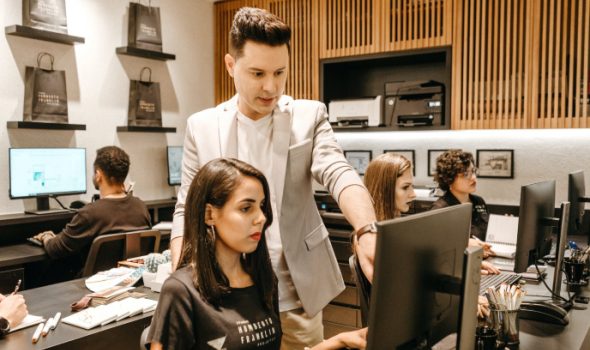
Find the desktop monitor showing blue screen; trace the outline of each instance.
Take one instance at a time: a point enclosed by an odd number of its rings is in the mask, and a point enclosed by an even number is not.
[[[183,146],[167,146],[168,179],[169,186],[177,186],[181,184],[181,171],[183,151]]]
[[[374,276],[369,309],[368,336],[368,350],[387,349],[406,349],[429,348],[450,334],[457,333],[457,342],[461,341],[461,349],[468,349],[474,345],[475,330],[477,323],[477,301],[480,278],[481,248],[467,249],[471,217],[471,204],[462,204],[378,223]]]
[[[47,208],[38,208],[39,210],[48,209],[47,197],[61,195],[86,193],[86,150],[82,148],[10,148],[9,153],[9,195],[11,199],[36,197],[43,198],[47,201]],[[38,200],[38,206],[42,205]]]
[[[537,259],[541,258],[550,252],[551,246],[551,234],[553,226],[557,226],[554,216],[555,208],[555,180],[550,180],[527,185],[521,187],[517,243],[515,258],[514,272],[520,273],[525,272],[530,265],[534,264]]]

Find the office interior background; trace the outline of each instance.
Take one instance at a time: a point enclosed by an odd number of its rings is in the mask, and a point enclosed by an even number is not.
[[[298,98],[322,99],[327,105],[335,94],[325,90],[331,85],[327,65],[350,61],[360,62],[377,58],[405,57],[418,58],[425,52],[445,52],[442,63],[448,107],[446,118],[449,130],[406,130],[336,131],[336,137],[345,150],[371,150],[375,156],[388,149],[410,149],[416,152],[416,184],[433,185],[432,177],[427,175],[427,151],[434,149],[461,148],[475,153],[479,149],[514,149],[514,177],[510,179],[479,179],[477,192],[492,204],[518,205],[521,185],[546,179],[557,180],[556,203],[567,199],[567,173],[580,169],[590,174],[590,129],[588,100],[576,99],[575,94],[588,86],[590,5],[582,1],[462,1],[458,0],[414,1],[416,8],[409,9],[406,1],[357,0],[351,1],[264,1],[154,0],[151,4],[161,8],[164,51],[176,54],[176,60],[160,61],[116,54],[114,48],[126,45],[127,1],[67,0],[68,32],[86,38],[83,44],[67,45],[7,35],[0,42],[0,168],[0,214],[19,212],[35,206],[35,199],[11,200],[8,195],[8,147],[82,147],[87,149],[87,194],[62,198],[65,203],[77,199],[90,200],[92,193],[92,164],[96,149],[109,144],[119,145],[129,153],[132,163],[128,181],[135,182],[135,194],[145,200],[171,198],[176,188],[167,185],[166,145],[182,145],[187,117],[196,112],[215,105],[233,94],[231,82],[223,73],[222,57],[227,46],[226,37],[234,11],[245,4],[265,7],[283,17],[293,28],[291,74],[286,93]],[[6,122],[23,120],[24,67],[36,65],[37,53],[45,51],[55,56],[55,68],[66,71],[68,94],[69,123],[87,125],[84,131],[62,131],[6,128]],[[163,126],[176,128],[176,133],[147,133],[117,132],[116,128],[127,124],[129,81],[138,79],[141,68],[146,66],[153,70],[152,80],[160,82]],[[2,1],[0,5],[2,27],[21,23],[21,1]],[[415,75],[428,80],[428,68],[407,66],[400,76]],[[364,97],[363,93],[352,86],[343,94],[349,98]],[[391,24],[382,14],[387,5],[396,14]],[[506,107],[488,110],[493,94],[498,96],[496,105]],[[493,117],[510,121],[485,123]],[[363,80],[363,74],[351,74],[351,78]]]

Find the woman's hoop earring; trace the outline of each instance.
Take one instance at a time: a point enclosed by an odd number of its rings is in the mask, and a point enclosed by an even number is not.
[[[215,243],[216,237],[216,233],[214,225],[210,225],[212,226],[208,226],[207,229],[211,243]]]

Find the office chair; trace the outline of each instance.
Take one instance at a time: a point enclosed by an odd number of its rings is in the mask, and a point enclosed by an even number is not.
[[[99,271],[107,270],[117,265],[117,262],[129,258],[147,254],[153,252],[157,252],[159,249],[161,232],[157,230],[144,230],[138,231],[101,235],[94,239],[89,252],[83,271],[83,277],[91,276]]]
[[[371,285],[370,283],[362,271],[355,254],[352,254],[349,259],[349,264],[351,271],[356,283],[357,288],[360,292],[359,299],[360,299],[361,321],[362,327],[367,327],[369,314],[369,305]]]

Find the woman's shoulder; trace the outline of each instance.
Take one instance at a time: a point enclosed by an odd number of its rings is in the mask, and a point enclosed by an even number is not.
[[[474,194],[470,194],[471,200],[474,205],[484,205],[486,204],[483,198],[483,197]]]
[[[195,293],[199,293],[194,286],[192,278],[192,270],[190,266],[186,266],[176,270],[166,280],[162,288],[163,291],[174,292],[180,292],[184,290],[190,290]]]

